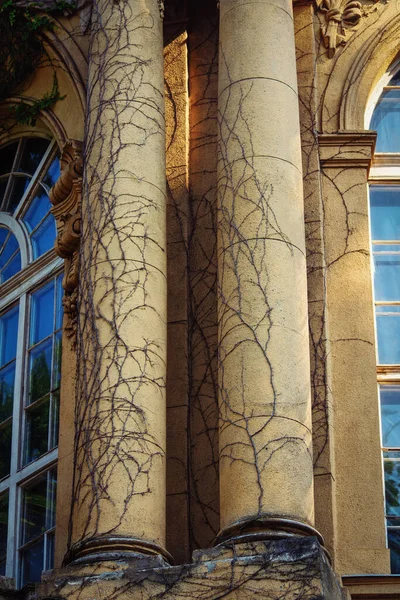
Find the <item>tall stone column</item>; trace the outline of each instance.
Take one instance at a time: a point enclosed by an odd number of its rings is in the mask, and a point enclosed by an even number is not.
[[[166,290],[166,212],[165,145],[162,18],[158,0],[126,0],[118,2],[96,0],[93,4],[89,72],[85,159],[82,202],[82,228],[78,333],[78,371],[75,449],[75,470],[67,562],[94,557],[104,559],[126,553],[160,554],[165,556],[165,468]]]
[[[217,542],[228,538],[251,539],[294,534],[314,535],[313,482],[305,246],[299,116],[292,9],[290,0],[220,0],[219,100],[219,154],[218,177],[219,211],[218,247],[219,263],[219,362],[221,531]]]

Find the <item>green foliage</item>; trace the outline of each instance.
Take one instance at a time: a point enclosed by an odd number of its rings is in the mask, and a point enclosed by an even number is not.
[[[20,93],[26,87],[37,68],[47,59],[50,65],[51,61],[46,54],[43,42],[43,33],[54,29],[55,25],[52,16],[73,11],[76,7],[76,3],[63,0],[48,0],[25,2],[17,0],[0,0],[0,103],[16,93]],[[24,103],[12,107],[13,116],[21,123],[33,125],[41,110],[48,108],[61,99],[56,78],[53,82],[52,90],[31,105]]]
[[[41,111],[52,107],[58,100],[62,100],[65,96],[60,95],[56,74],[54,74],[52,90],[40,99],[36,100],[31,104],[29,104],[23,101],[10,107],[10,110],[14,118],[18,123],[30,126],[35,126],[38,117]]]

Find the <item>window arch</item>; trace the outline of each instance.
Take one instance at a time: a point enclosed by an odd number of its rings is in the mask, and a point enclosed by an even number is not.
[[[376,149],[370,176],[370,208],[374,287],[375,314],[377,345],[377,376],[379,388],[381,413],[381,436],[385,483],[385,504],[387,535],[391,558],[391,569],[393,573],[400,573],[400,76],[399,61],[396,61],[384,76],[380,87],[381,93],[376,98],[369,125],[370,129],[378,131]]]
[[[48,193],[60,175],[59,153],[55,142],[47,138],[29,136],[12,140],[0,147],[0,574],[15,578],[19,587],[30,581],[38,581],[43,569],[51,568],[54,550],[56,468],[58,433],[58,413],[60,378],[62,310],[62,263],[53,250],[56,228]]]

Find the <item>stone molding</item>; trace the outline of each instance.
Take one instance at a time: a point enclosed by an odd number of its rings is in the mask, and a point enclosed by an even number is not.
[[[79,276],[79,253],[81,222],[81,206],[83,165],[82,150],[82,143],[74,140],[65,143],[61,157],[61,174],[58,180],[52,188],[49,194],[53,207],[51,211],[55,218],[57,230],[57,238],[55,244],[55,251],[64,261],[64,270],[63,287],[65,294],[63,300],[65,318],[64,329],[67,335],[75,345],[76,340],[77,318],[77,300]]]
[[[321,134],[318,136],[320,161],[322,167],[341,168],[349,167],[370,169],[372,158],[374,153],[377,133],[372,131],[347,131],[330,134]]]
[[[321,26],[321,36],[324,44],[328,51],[328,57],[333,58],[339,46],[345,45],[351,35],[359,24],[362,17],[367,15],[371,8],[380,0],[317,0],[317,7],[319,11],[325,15],[325,24]]]

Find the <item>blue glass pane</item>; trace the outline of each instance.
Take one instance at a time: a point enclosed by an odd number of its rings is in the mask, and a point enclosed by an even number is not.
[[[386,90],[383,93],[375,109],[371,120],[370,129],[378,131],[376,150],[378,152],[400,152],[400,90]]]
[[[389,313],[389,310],[386,306],[387,314],[377,314],[376,320],[379,364],[400,364],[400,313],[397,314]]]
[[[16,357],[17,340],[18,330],[18,320],[19,306],[17,305],[0,317],[0,366],[2,366]]]
[[[62,327],[63,313],[63,306],[62,301],[64,293],[62,286],[63,275],[59,275],[57,278],[56,289],[57,289],[56,312],[56,331]]]
[[[31,138],[26,140],[21,161],[17,171],[19,171],[33,175],[42,159],[49,145],[50,141],[42,138]]]
[[[52,281],[32,294],[31,319],[30,342],[31,345],[36,343],[48,336],[53,332],[54,304],[54,282]]]
[[[400,253],[396,254],[388,254],[374,254],[374,264],[375,268],[374,273],[374,281],[375,299],[378,301],[395,301],[400,300]]]
[[[46,529],[46,502],[47,480],[47,474],[44,474],[41,479],[23,493],[23,512],[22,543],[24,544],[44,533]]]
[[[33,407],[26,411],[26,430],[25,465],[34,460],[35,460],[48,451],[49,410],[49,399],[47,398],[46,400],[35,405]]]
[[[0,174],[10,173],[12,169],[19,141],[7,145],[1,148],[0,153]]]
[[[7,228],[3,227],[0,226],[0,253],[1,251],[2,245],[3,245],[9,231]]]
[[[52,162],[43,179],[43,182],[50,188],[53,186],[58,179],[60,175],[60,164],[59,157],[56,157]]]
[[[50,339],[37,346],[32,350],[30,355],[29,378],[29,403],[34,402],[50,392],[51,380],[52,348],[52,340]]]
[[[54,247],[54,243],[56,238],[56,230],[55,221],[52,215],[49,215],[39,227],[31,237],[33,243],[34,255],[35,259]]]
[[[31,181],[31,178],[23,176],[16,177],[14,175],[12,178],[12,183],[11,192],[9,197],[7,209],[9,212],[13,212],[18,205]]]
[[[50,200],[45,192],[36,195],[31,202],[29,207],[23,218],[24,221],[28,228],[30,233],[42,220],[47,214],[50,210],[51,206]]]
[[[4,424],[0,428],[0,479],[1,479],[10,474],[11,449],[12,427],[12,420],[10,420]]]
[[[17,240],[11,232],[0,254],[0,269],[2,269],[8,261],[18,248],[18,244]]]
[[[400,574],[400,530],[392,529],[388,528],[388,546],[390,550],[391,573],[396,574]]]
[[[392,516],[400,516],[400,461],[385,460],[384,463],[385,488],[386,506],[386,514]]]
[[[12,364],[0,370],[0,422],[1,422],[12,416],[13,408],[14,389],[15,377],[15,363],[13,362]]]
[[[400,447],[400,386],[382,386],[380,388],[381,411],[382,431],[382,443],[384,447]]]
[[[16,255],[13,258],[3,270],[1,274],[2,283],[6,281],[17,273],[21,270],[21,258],[19,250]]]
[[[372,240],[400,240],[400,191],[399,187],[370,186],[370,192],[371,214],[372,236]]]
[[[8,508],[9,500],[8,491],[0,496],[0,560],[6,557],[7,550],[8,524]]]
[[[36,582],[40,581],[41,575],[43,570],[44,548],[44,538],[37,542],[21,553],[22,563],[22,579],[21,584],[24,585],[30,582]]]

